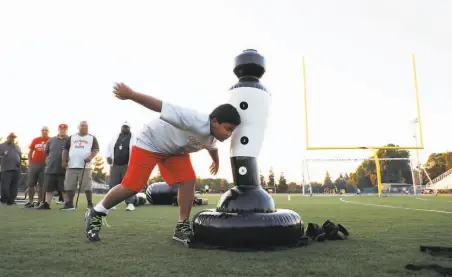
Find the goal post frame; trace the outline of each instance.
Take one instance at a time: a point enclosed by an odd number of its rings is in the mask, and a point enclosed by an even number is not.
[[[361,145],[355,146],[341,146],[337,145],[325,146],[311,146],[309,142],[309,115],[308,111],[307,90],[307,80],[306,73],[305,56],[302,57],[303,86],[304,102],[304,113],[306,150],[359,150],[372,149],[399,150],[403,149],[408,150],[420,150],[424,149],[424,145],[422,128],[421,113],[419,95],[419,91],[417,78],[416,63],[414,53],[412,55],[412,63],[414,83],[415,91],[416,107],[418,124],[419,138],[420,145],[410,146],[365,146]]]
[[[417,78],[416,63],[414,53],[411,56],[415,92],[417,119],[419,135],[419,139],[420,145],[417,145],[417,139],[415,146],[364,146],[360,145],[356,146],[341,146],[337,145],[327,146],[311,146],[309,142],[309,127],[308,112],[307,89],[306,67],[305,62],[305,56],[302,57],[303,88],[304,100],[304,108],[305,134],[306,150],[363,150],[367,149],[370,150],[376,162],[378,189],[378,195],[381,196],[381,172],[379,166],[378,158],[376,150],[382,149],[387,150],[420,150],[424,149],[424,145],[422,129],[422,125],[420,108],[419,93],[418,83]],[[416,193],[416,189],[414,192]]]

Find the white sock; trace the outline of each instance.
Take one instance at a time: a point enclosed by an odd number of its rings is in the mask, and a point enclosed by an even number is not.
[[[108,214],[109,210],[104,207],[102,203],[103,202],[99,202],[94,208],[95,211],[98,212],[106,214]]]

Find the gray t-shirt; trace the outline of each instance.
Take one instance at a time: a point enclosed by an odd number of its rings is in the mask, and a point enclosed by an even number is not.
[[[21,150],[19,146],[15,144],[10,144],[6,142],[0,144],[0,148],[1,168],[1,172],[2,172],[21,169],[20,168],[21,154],[22,156]]]
[[[69,137],[67,136],[61,138],[57,136],[53,137],[46,143],[45,152],[47,156],[46,163],[45,174],[65,174],[65,170],[62,166],[62,152],[65,144]]]
[[[181,107],[175,105],[167,102],[163,102],[160,117],[148,123],[138,135],[136,146],[152,152],[167,154],[171,155],[196,152],[203,149],[212,150],[217,149],[217,141],[210,133],[210,122],[209,115],[200,113],[196,111]]]

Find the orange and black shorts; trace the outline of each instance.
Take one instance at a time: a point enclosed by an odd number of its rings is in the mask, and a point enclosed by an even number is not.
[[[186,181],[195,180],[196,176],[193,168],[189,154],[175,155],[163,155],[165,154],[151,152],[133,145],[127,171],[121,183],[125,187],[136,192],[140,192],[145,186],[155,166],[158,165],[161,175],[165,181],[169,186]]]

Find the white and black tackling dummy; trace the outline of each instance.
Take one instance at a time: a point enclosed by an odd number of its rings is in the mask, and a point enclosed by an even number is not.
[[[126,199],[125,202],[127,205],[126,211],[131,211],[135,210],[136,207],[146,204],[146,194],[141,192],[138,193]]]
[[[265,58],[255,51],[249,48],[235,58],[235,63],[234,74],[239,78],[239,82],[232,86],[229,90],[229,103],[238,109],[241,119],[241,123],[231,136],[230,155],[232,174],[236,187],[228,192],[221,198],[218,209],[226,211],[247,211],[262,212],[275,211],[275,205],[273,200],[266,191],[261,188],[257,161],[262,145],[267,125],[269,111],[271,103],[271,94],[259,81],[265,72]],[[240,197],[227,197],[229,196],[240,195]]]
[[[157,182],[149,185],[146,189],[146,193],[145,195],[149,203],[155,205],[169,205],[178,206],[178,202],[177,199],[179,184],[173,186],[169,186],[166,182]],[[208,199],[199,198],[195,196],[193,205],[208,205]]]
[[[235,58],[234,74],[238,77],[238,82],[229,89],[229,103],[238,109],[241,119],[241,123],[231,136],[230,157],[233,179],[236,186],[223,194],[215,210],[208,210],[196,214],[193,219],[193,226],[195,241],[206,244],[228,247],[263,247],[273,245],[284,245],[298,243],[302,233],[303,223],[297,213],[289,210],[276,210],[275,204],[271,196],[261,187],[257,159],[261,149],[267,124],[267,119],[271,102],[271,94],[260,82],[260,78],[265,74],[265,58],[256,51],[249,48]]]

